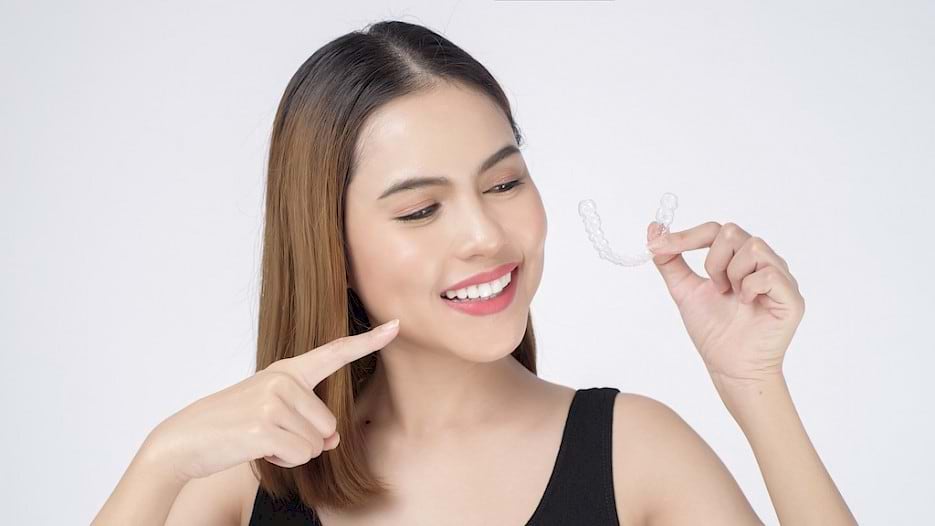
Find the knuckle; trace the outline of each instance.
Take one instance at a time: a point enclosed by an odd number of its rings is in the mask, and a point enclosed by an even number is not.
[[[337,421],[335,416],[329,412],[324,420],[325,430],[324,428],[325,433],[324,435],[325,437],[333,435],[337,430]]]
[[[282,374],[288,374],[288,370],[294,362],[294,358],[280,358],[272,363],[260,372],[271,375],[277,373]]]
[[[274,423],[279,421],[283,413],[283,403],[277,398],[270,398],[265,400],[260,404],[258,412],[261,419],[262,420],[269,423]]]
[[[274,371],[280,366],[276,365],[280,362],[278,361],[274,361],[261,370],[258,370],[255,375],[255,376],[260,378],[264,377]]]
[[[302,457],[303,463],[307,462],[318,455],[316,451],[313,443],[306,441],[304,445],[305,446],[302,452]]]
[[[742,281],[740,276],[738,276],[737,271],[728,270],[727,274],[728,280],[735,289],[738,284]]]
[[[754,253],[761,253],[765,251],[766,245],[763,239],[757,236],[751,236],[748,241],[750,246],[749,250]]]
[[[289,388],[293,381],[292,377],[287,373],[277,370],[273,371],[270,371],[266,378],[264,385],[269,393],[279,393]]]
[[[304,453],[306,462],[311,459],[318,457],[322,453],[324,444],[322,439],[318,438],[313,438],[304,441],[306,448]]]
[[[723,234],[726,238],[731,239],[735,238],[742,232],[739,226],[732,222],[728,222],[721,225],[721,230]]]
[[[268,383],[271,379],[281,375],[285,374],[281,369],[281,364],[283,360],[278,360],[280,361],[275,362],[259,373],[258,374],[259,377],[263,378],[265,383]]]

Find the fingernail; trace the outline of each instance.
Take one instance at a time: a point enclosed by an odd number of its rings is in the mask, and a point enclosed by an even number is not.
[[[664,247],[668,244],[669,239],[667,234],[658,237],[646,244],[647,248],[652,251],[655,251]]]
[[[399,319],[394,319],[380,326],[375,331],[381,334],[388,333],[395,329],[399,324]]]

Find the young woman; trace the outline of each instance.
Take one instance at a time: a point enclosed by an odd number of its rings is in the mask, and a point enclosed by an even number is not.
[[[286,88],[274,122],[269,159],[256,375],[177,411],[152,431],[93,524],[343,525],[456,524],[523,525],[762,524],[717,454],[671,409],[650,398],[609,387],[574,389],[539,378],[530,306],[543,274],[547,219],[539,193],[521,153],[522,138],[505,95],[488,71],[463,50],[426,27],[391,20],[339,37],[315,52],[299,69]],[[651,223],[647,239],[667,240],[653,259],[724,404],[750,441],[780,521],[789,524],[855,524],[854,519],[805,434],[783,379],[782,358],[804,313],[804,301],[785,261],[762,240],[732,223],[710,222],[658,238]],[[681,252],[708,247],[704,279],[687,267]]]

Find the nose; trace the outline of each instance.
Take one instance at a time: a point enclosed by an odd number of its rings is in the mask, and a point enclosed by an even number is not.
[[[502,219],[493,209],[485,207],[483,202],[472,206],[467,206],[462,209],[462,214],[457,219],[457,241],[456,250],[461,259],[468,259],[472,257],[494,257],[500,253],[506,242],[506,235]]]

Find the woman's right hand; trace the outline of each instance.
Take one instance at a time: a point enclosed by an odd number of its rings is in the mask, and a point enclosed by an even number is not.
[[[146,439],[144,446],[149,454],[182,481],[205,477],[242,463],[261,458],[279,466],[289,468],[304,464],[327,450],[336,448],[339,441],[336,418],[312,390],[316,385],[345,365],[383,347],[398,334],[398,322],[391,326],[389,322],[365,333],[339,338],[298,356],[279,360],[245,380],[198,400],[161,422]]]

